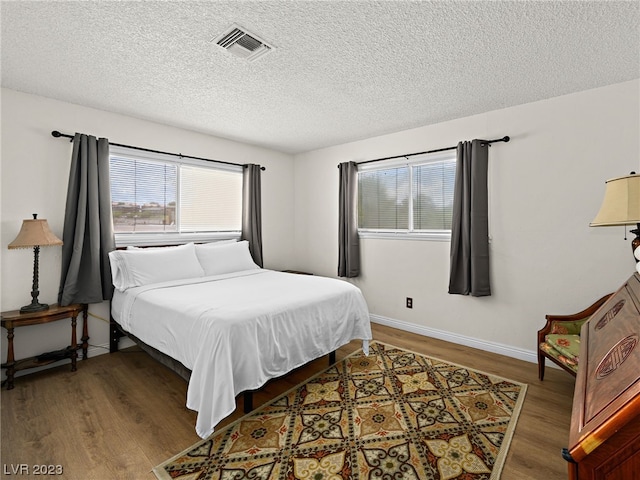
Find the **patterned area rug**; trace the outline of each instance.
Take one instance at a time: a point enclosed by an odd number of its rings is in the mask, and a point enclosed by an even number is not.
[[[304,479],[319,480],[363,479],[475,480],[499,478],[525,394],[526,385],[376,342],[371,344],[369,357],[358,351],[331,367],[155,468],[154,472],[159,479],[266,480]]]

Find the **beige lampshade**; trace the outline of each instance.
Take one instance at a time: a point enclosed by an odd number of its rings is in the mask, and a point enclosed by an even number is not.
[[[601,226],[628,225],[640,223],[640,175],[636,174],[632,174],[627,176],[611,179],[606,182],[605,195],[599,212],[596,217],[590,224],[590,226]]]
[[[62,245],[63,243],[50,229],[46,219],[28,219],[23,221],[21,229],[17,236],[8,246],[9,249],[28,248],[38,246],[49,246]]]

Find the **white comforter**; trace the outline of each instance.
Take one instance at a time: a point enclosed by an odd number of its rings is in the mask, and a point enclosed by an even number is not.
[[[371,337],[368,308],[360,290],[348,282],[323,277],[291,274],[261,269],[211,277],[177,281],[132,288],[115,294],[112,304],[112,315],[124,329],[149,345],[178,360],[192,371],[187,394],[187,407],[198,412],[196,430],[203,439],[212,433],[216,424],[235,410],[235,396],[245,390],[257,389],[270,379],[282,375],[355,339],[362,339],[365,350]]]

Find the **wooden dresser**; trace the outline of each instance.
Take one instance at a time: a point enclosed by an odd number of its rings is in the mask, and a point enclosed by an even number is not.
[[[580,366],[578,370],[574,394],[569,447],[564,456],[569,462],[569,480],[640,480],[640,275],[636,273],[583,325],[581,332]]]

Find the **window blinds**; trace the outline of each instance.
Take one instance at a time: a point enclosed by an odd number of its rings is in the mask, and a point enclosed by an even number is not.
[[[452,222],[452,211],[456,165],[455,161],[441,161],[413,167],[413,230],[450,230]]]
[[[451,226],[455,173],[456,169],[455,152],[436,155],[423,156],[408,164],[366,169],[358,173],[358,228],[366,231],[393,232],[401,231],[410,232],[435,232],[450,231]]]
[[[165,160],[160,156],[156,159],[145,158],[135,152],[130,154],[119,150],[110,156],[110,175],[114,229],[116,233],[155,233],[232,232],[241,230],[242,200],[242,167],[227,167],[217,168],[213,165],[200,165]]]
[[[359,216],[358,223],[359,228],[372,229],[385,229],[396,230],[409,228],[409,200],[410,194],[409,167],[403,167],[361,172],[358,176],[358,212]]]

